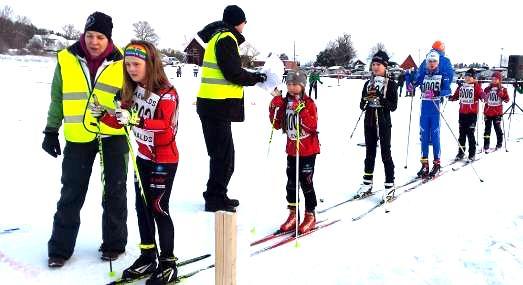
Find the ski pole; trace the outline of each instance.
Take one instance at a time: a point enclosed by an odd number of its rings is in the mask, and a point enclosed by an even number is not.
[[[408,159],[409,150],[410,140],[411,124],[412,114],[413,102],[414,96],[412,96],[411,99],[410,109],[409,120],[408,136],[407,141],[407,148],[406,153],[405,164],[404,168],[407,169]]]
[[[505,142],[505,151],[507,152],[509,151],[507,147],[507,139],[505,131],[504,116],[505,115],[501,115],[502,123],[503,130],[503,134]]]
[[[464,147],[460,144],[457,138],[445,117],[444,116],[439,109],[438,105],[436,104],[434,100],[431,100],[435,106],[438,111],[439,114],[444,121],[446,125],[451,133],[453,137],[457,143],[461,151],[464,153],[465,151]],[[478,179],[481,181],[479,182],[484,182],[484,180],[480,177],[475,168],[473,164],[473,162],[471,162],[470,165]]]
[[[275,128],[274,127],[275,122],[277,113],[279,111],[279,107],[276,107],[274,111],[273,117],[271,123],[271,131],[269,141],[267,156],[269,156],[270,150],[271,145],[274,131]]]
[[[365,107],[364,110],[362,110],[355,125],[353,130],[349,138],[348,142],[350,142],[350,141],[352,138],[356,130],[360,120],[363,115],[365,111]],[[366,108],[366,105],[365,106]]]
[[[299,183],[299,170],[300,152],[299,154],[300,146],[300,119],[299,115],[301,111],[305,106],[304,102],[300,102],[296,108],[295,113],[296,111],[296,169],[295,173],[296,177],[295,188],[296,194],[296,210],[297,220],[296,224],[295,231],[296,240],[295,247],[299,247],[298,236],[299,238],[299,222],[300,218],[299,211]]]

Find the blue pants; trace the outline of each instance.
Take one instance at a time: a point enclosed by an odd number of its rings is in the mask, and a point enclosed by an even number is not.
[[[433,144],[433,152],[434,160],[439,160],[441,155],[440,140],[440,117],[438,113],[433,114],[420,116],[420,129],[421,149],[421,153],[423,158],[428,158],[429,150],[429,144]]]

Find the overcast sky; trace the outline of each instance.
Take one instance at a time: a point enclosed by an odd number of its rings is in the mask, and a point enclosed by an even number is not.
[[[294,40],[296,44],[297,58],[303,63],[314,60],[317,53],[325,48],[328,42],[345,33],[351,34],[359,59],[367,60],[370,48],[378,42],[383,42],[393,60],[401,62],[410,53],[417,62],[419,53],[422,59],[430,48],[434,40],[439,39],[445,42],[447,54],[453,63],[485,62],[491,65],[498,65],[502,47],[505,58],[510,54],[523,54],[523,0],[472,1],[452,0],[427,1],[423,0],[391,1],[383,0],[361,1],[287,1],[283,0],[247,1],[168,1],[164,0],[124,1],[93,0],[87,1],[55,0],[0,0],[0,6],[11,5],[16,15],[27,16],[38,27],[60,31],[65,24],[73,24],[82,31],[87,16],[94,11],[101,11],[113,17],[114,26],[113,37],[117,44],[124,45],[133,37],[132,23],[142,20],[148,21],[160,37],[160,46],[181,49],[187,40],[209,22],[221,19],[224,6],[236,3],[245,11],[248,23],[244,31],[245,38],[263,54],[273,51],[278,53],[285,52],[292,58]]]

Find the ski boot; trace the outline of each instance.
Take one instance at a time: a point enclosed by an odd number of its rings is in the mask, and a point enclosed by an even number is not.
[[[300,224],[298,230],[299,234],[303,234],[308,232],[314,229],[316,225],[316,221],[315,214],[316,213],[307,211],[306,210],[303,222]]]
[[[434,160],[433,165],[433,167],[429,174],[429,178],[434,178],[441,170],[440,160],[438,159],[439,160]]]
[[[154,249],[148,249],[144,250],[143,249],[141,254],[135,262],[129,267],[123,271],[122,276],[122,280],[132,280],[141,279],[146,277],[150,275],[155,271],[157,267],[156,256]]]
[[[417,177],[421,178],[425,178],[428,177],[429,173],[429,169],[428,160],[427,158],[422,158],[421,161],[422,165],[421,169],[417,172]]]
[[[289,215],[287,219],[280,227],[280,232],[287,232],[292,230],[296,228],[297,219],[296,208],[295,206],[289,206]]]
[[[150,278],[146,281],[145,285],[163,285],[173,283],[177,280],[177,272],[178,274],[176,263],[177,258],[173,256],[168,258],[160,257],[159,264],[157,268]]]
[[[464,147],[463,149],[461,148],[460,148],[457,155],[456,154],[455,161],[459,161],[463,159],[464,157]]]
[[[372,195],[373,184],[372,181],[366,180],[364,180],[357,192],[356,197],[362,199]]]
[[[383,195],[383,201],[387,203],[387,202],[391,202],[394,200],[395,196],[395,190],[394,183],[385,183],[385,189]]]

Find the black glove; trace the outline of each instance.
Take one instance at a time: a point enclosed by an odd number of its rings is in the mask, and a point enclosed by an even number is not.
[[[256,72],[254,75],[255,76],[255,80],[258,82],[265,82],[267,79],[267,75],[263,73]]]
[[[50,155],[56,158],[59,155],[61,155],[61,150],[59,141],[58,136],[58,132],[56,129],[46,128],[43,133],[45,134],[45,136],[42,144],[42,148]]]

